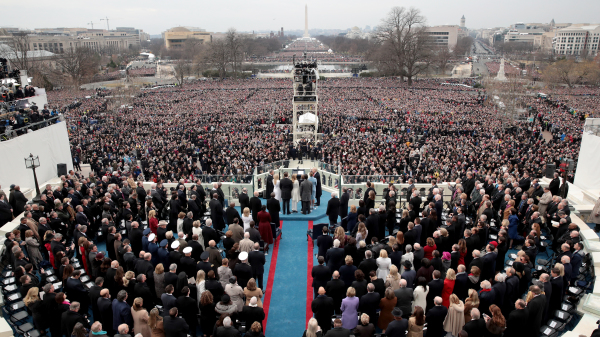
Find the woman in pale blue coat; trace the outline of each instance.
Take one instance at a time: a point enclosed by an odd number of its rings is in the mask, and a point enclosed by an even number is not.
[[[357,327],[358,321],[358,315],[357,315],[359,304],[359,298],[355,296],[355,288],[349,287],[347,290],[347,297],[342,300],[341,308],[342,314],[342,327],[348,329],[353,329]]]
[[[308,179],[312,184],[312,189],[311,204],[311,208],[314,208],[314,203],[316,199],[316,193],[317,181],[315,177],[314,179],[314,174],[312,171],[309,173],[309,177]]]

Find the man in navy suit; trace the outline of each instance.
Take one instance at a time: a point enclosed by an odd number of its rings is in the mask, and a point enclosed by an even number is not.
[[[329,250],[333,245],[333,239],[332,237],[328,235],[328,227],[323,225],[322,230],[322,235],[320,235],[317,239],[318,255],[316,256],[321,256],[325,257],[327,250]]]
[[[456,275],[455,286],[454,284],[453,293],[462,301],[464,301],[468,295],[469,284],[468,279],[468,274],[466,273],[466,269],[464,265],[459,265],[457,268],[458,273]]]
[[[128,296],[127,292],[125,290],[121,290],[118,294],[116,299],[114,299],[112,303],[113,321],[113,328],[116,332],[120,324],[126,324],[131,327],[133,326],[133,320],[131,312],[131,307],[127,304],[126,300]]]
[[[263,252],[259,251],[260,246],[259,243],[254,243],[254,250],[248,254],[248,261],[251,267],[252,272],[252,276],[257,282],[259,288],[263,289],[263,277],[264,271],[265,257]]]
[[[343,248],[339,248],[340,242],[336,239],[333,244],[333,248],[329,249],[326,254],[325,258],[327,262],[327,265],[332,273],[340,268],[344,263],[345,252]]]
[[[376,321],[376,310],[379,306],[380,300],[380,293],[375,292],[375,288],[374,284],[370,283],[367,286],[368,293],[364,295],[360,298],[359,305],[359,311],[368,315],[374,321]]]
[[[312,285],[314,292],[314,297],[318,296],[318,289],[321,287],[326,287],[328,281],[330,281],[332,276],[332,272],[329,267],[324,265],[325,261],[324,256],[318,256],[318,264],[312,268],[311,275],[313,279]]]
[[[571,258],[571,262],[572,270],[571,279],[575,279],[579,276],[579,271],[582,265],[582,260],[583,258],[580,252],[583,248],[583,244],[580,242],[574,244],[575,249],[573,253]]]
[[[442,295],[444,285],[444,281],[440,278],[442,273],[436,269],[433,273],[433,279],[428,283],[429,291],[426,298],[427,304],[427,315],[429,315],[428,311],[434,307],[434,299]]]
[[[75,270],[70,277],[66,280],[65,285],[65,291],[68,296],[74,301],[80,302],[81,308],[80,312],[87,315],[89,304],[89,298],[88,291],[80,280],[81,273],[79,270]]]

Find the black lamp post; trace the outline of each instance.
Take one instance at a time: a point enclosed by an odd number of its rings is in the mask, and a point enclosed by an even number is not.
[[[37,178],[36,174],[35,169],[40,166],[39,157],[37,156],[34,157],[31,153],[30,156],[25,158],[25,160],[26,168],[34,170],[33,171],[34,179],[35,181],[36,195],[34,199],[32,200],[36,201],[40,200],[40,192]]]

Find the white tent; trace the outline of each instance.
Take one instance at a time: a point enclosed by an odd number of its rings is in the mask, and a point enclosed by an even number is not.
[[[311,113],[305,113],[299,117],[299,123],[314,123],[317,121],[317,117],[315,114]]]

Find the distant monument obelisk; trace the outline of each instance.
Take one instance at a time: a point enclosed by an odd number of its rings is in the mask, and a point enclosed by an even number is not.
[[[506,81],[507,79],[505,75],[504,66],[505,62],[504,59],[501,59],[501,61],[498,73],[496,79],[498,81]]]
[[[308,14],[307,3],[305,6],[305,26],[304,33],[303,37],[305,38],[309,38],[310,36],[308,30]]]

